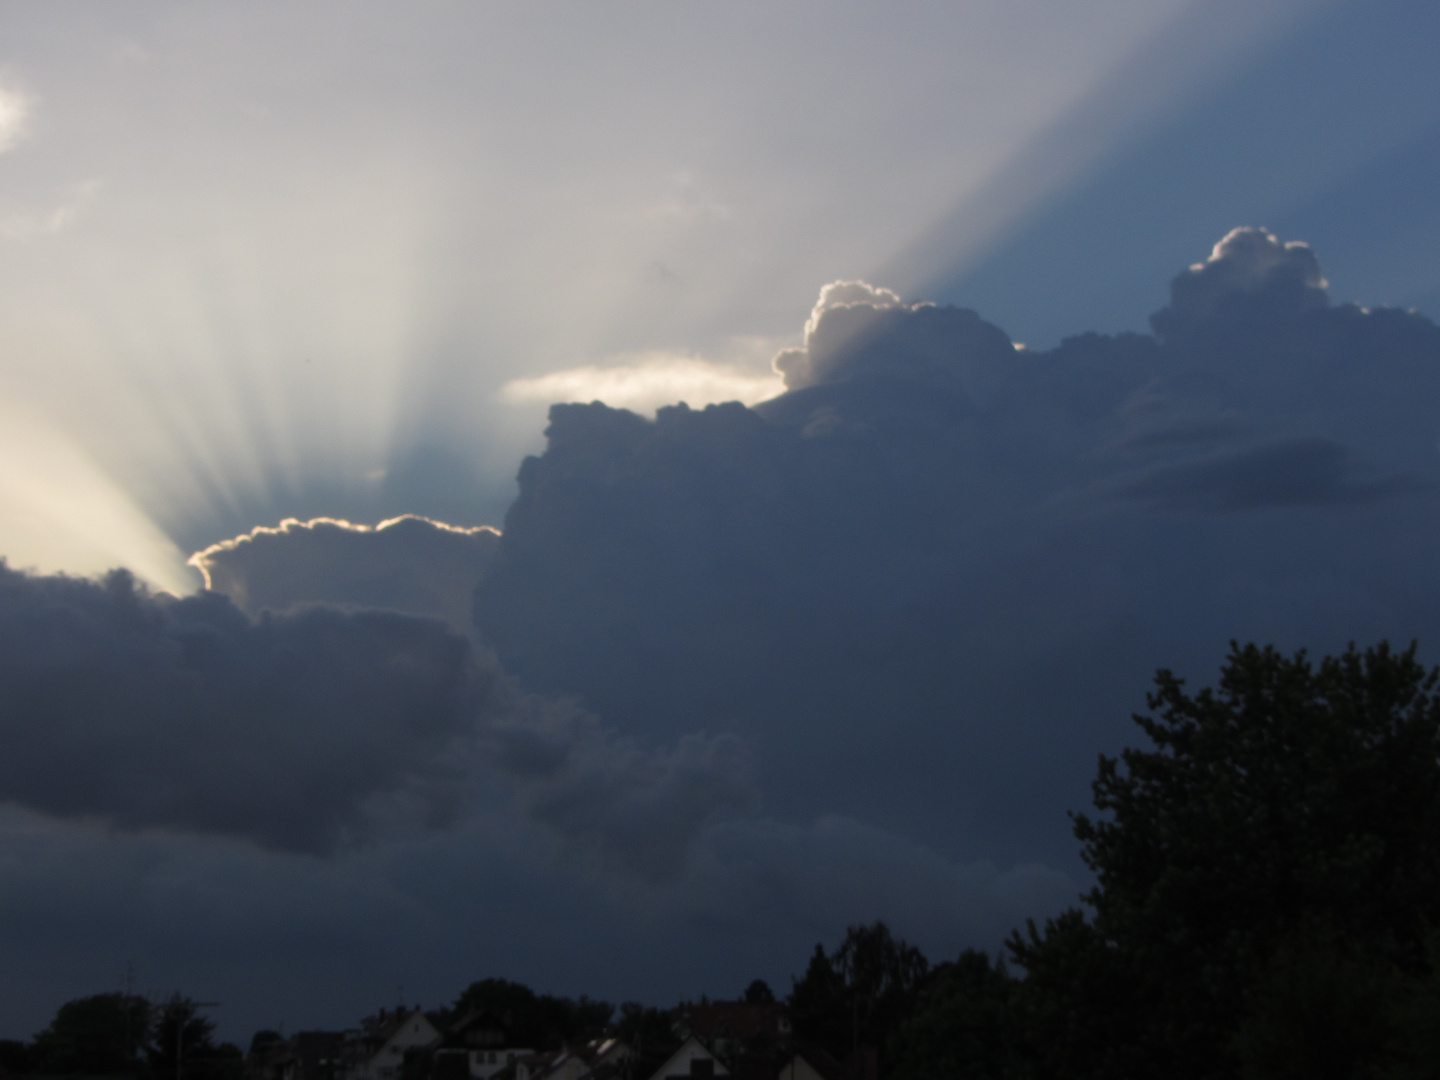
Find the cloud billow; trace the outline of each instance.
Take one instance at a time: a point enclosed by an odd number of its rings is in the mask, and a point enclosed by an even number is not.
[[[320,852],[369,829],[366,804],[386,796],[410,796],[427,819],[450,815],[456,773],[449,753],[496,691],[495,676],[472,666],[465,641],[440,625],[377,612],[350,615],[323,609],[254,624],[217,594],[181,599],[151,596],[120,572],[101,583],[4,571],[0,583],[0,720],[7,748],[0,770],[0,798],[59,816],[100,818],[122,828],[177,827],[242,836],[269,846]]]
[[[246,534],[207,547],[188,560],[204,575],[206,588],[224,594],[252,617],[266,611],[284,612],[300,605],[317,603],[392,610],[420,616],[442,618],[465,629],[469,623],[467,597],[489,568],[500,536],[490,527],[460,528],[409,514],[370,527],[333,519],[285,520],[277,527],[256,527]]]
[[[1263,229],[1241,226],[1220,239],[1205,262],[1194,264],[1171,282],[1171,304],[1151,317],[1152,326],[1159,337],[1172,340],[1191,330],[1252,313],[1273,318],[1282,313],[1301,314],[1328,306],[1327,283],[1315,255],[1306,244],[1295,241],[1283,243]]]

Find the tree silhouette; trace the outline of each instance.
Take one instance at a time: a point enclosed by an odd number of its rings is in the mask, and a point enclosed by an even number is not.
[[[216,1045],[213,1041],[214,1023],[200,1012],[200,1003],[176,992],[156,1008],[150,1044],[147,1049],[147,1060],[154,1080],[229,1080],[239,1073],[242,1063],[241,1051],[228,1044]]]
[[[788,1003],[796,1037],[817,1043],[839,1059],[865,1048],[880,1050],[882,1063],[888,1063],[887,1042],[914,1007],[915,999],[930,966],[920,950],[894,938],[885,923],[851,926],[839,948],[827,955],[818,943],[803,978],[795,981]]]
[[[1191,695],[1170,671],[1158,672],[1147,715],[1134,717],[1155,748],[1101,759],[1093,793],[1102,817],[1074,816],[1074,828],[1097,882],[1087,899],[1094,916],[1075,910],[1011,938],[1011,952],[1028,973],[1019,998],[1038,1077],[1233,1076],[1243,1067],[1264,1076],[1278,1030],[1296,1018],[1281,1002],[1307,984],[1313,993],[1310,1043],[1349,1047],[1324,1059],[1356,1076],[1397,1050],[1380,1017],[1392,1015],[1404,988],[1431,977],[1429,927],[1440,927],[1440,703],[1435,694],[1437,675],[1416,662],[1414,647],[1398,653],[1383,644],[1311,663],[1303,651],[1289,658],[1269,647],[1233,645],[1217,687]],[[1299,956],[1309,956],[1313,976],[1300,977]],[[1320,993],[1327,978],[1337,995]]]
[[[147,1044],[152,1022],[152,1008],[144,998],[120,993],[106,993],[73,1000],[62,1005],[48,1027],[36,1035],[27,1055],[29,1071],[46,1074],[86,1073],[99,1074],[118,1074],[136,1071],[140,1051]]]

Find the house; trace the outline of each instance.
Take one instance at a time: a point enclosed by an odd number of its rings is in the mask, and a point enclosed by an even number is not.
[[[345,1038],[342,1032],[309,1031],[295,1033],[288,1041],[291,1053],[282,1072],[281,1080],[337,1080],[343,1061]]]
[[[704,1078],[729,1077],[732,1073],[707,1044],[696,1035],[692,1034],[685,1038],[681,1045],[648,1080],[690,1080],[694,1078]]]
[[[776,1080],[848,1080],[846,1069],[825,1051],[817,1047],[803,1047],[790,1054],[779,1069]]]
[[[515,1062],[534,1054],[533,1048],[513,1046],[504,1024],[487,1011],[476,1009],[450,1026],[432,1047],[434,1080],[490,1080]]]
[[[287,1038],[274,1031],[260,1031],[253,1039],[245,1060],[245,1075],[248,1080],[337,1080],[344,1060],[346,1037],[342,1032],[313,1031],[299,1032]]]
[[[695,1035],[718,1059],[733,1063],[738,1058],[773,1058],[777,1050],[791,1038],[791,1024],[785,1007],[778,1002],[702,1001],[698,1003],[684,1002],[672,1012],[674,1033],[683,1040]]]
[[[344,1060],[337,1080],[398,1080],[408,1051],[417,1053],[437,1042],[439,1034],[419,1007],[409,1010],[401,1007],[391,1012],[383,1009],[375,1016],[363,1021],[361,1030],[345,1033]]]
[[[610,1038],[590,1042],[548,1053],[517,1059],[514,1080],[606,1080],[620,1075],[623,1066],[632,1056],[630,1048],[618,1039]]]

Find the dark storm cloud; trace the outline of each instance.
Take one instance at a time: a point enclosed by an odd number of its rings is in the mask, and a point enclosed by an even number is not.
[[[716,819],[749,814],[758,806],[747,749],[733,736],[706,737],[694,733],[682,736],[671,750],[647,750],[637,740],[618,737],[594,717],[562,703],[545,703],[543,708],[527,710],[510,722],[493,725],[489,735],[500,765],[522,783],[524,805],[530,817],[550,827],[580,849],[598,858],[600,866],[658,882],[679,873],[688,855],[691,841]]]
[[[496,675],[474,667],[465,640],[439,624],[376,612],[350,615],[323,608],[254,624],[219,594],[178,600],[144,593],[128,576],[116,573],[102,583],[5,571],[0,579],[0,719],[7,749],[0,767],[0,798],[61,816],[101,818],[123,828],[171,826],[246,836],[264,844],[297,850],[326,850],[352,833],[369,831],[365,808],[372,799],[399,795],[429,820],[451,815],[461,773],[453,750],[497,695]]]
[[[1120,496],[1170,509],[1221,512],[1251,510],[1267,507],[1334,505],[1369,501],[1412,488],[1413,484],[1402,477],[1365,481],[1346,475],[1352,471],[1347,450],[1329,439],[1314,437],[1272,443],[1229,454],[1154,469],[1118,488]],[[1192,429],[1195,441],[1209,441]]]
[[[463,628],[469,625],[467,598],[491,563],[499,536],[489,527],[461,528],[407,514],[372,527],[324,518],[303,522],[290,518],[276,528],[258,527],[247,534],[210,546],[189,559],[204,575],[207,588],[225,594],[248,614],[285,610],[310,602],[385,609],[444,619]]]
[[[694,873],[680,886],[684,905],[711,921],[754,929],[804,920],[819,929],[853,924],[861,912],[882,920],[944,956],[970,945],[995,948],[1024,917],[1057,911],[1075,898],[1076,882],[1052,868],[1034,862],[1001,869],[986,860],[968,864],[950,861],[915,841],[837,815],[825,815],[809,825],[799,826],[763,819],[738,819],[713,828],[696,852]]]
[[[649,735],[673,733],[673,721],[738,730],[753,746],[766,800],[788,813],[818,806],[890,825],[949,851],[991,852],[1000,860],[1069,858],[1063,811],[1084,806],[1095,751],[1115,749],[1157,666],[1206,677],[1231,637],[1259,636],[1288,646],[1341,647],[1348,638],[1440,639],[1440,594],[1425,538],[1440,527],[1440,330],[1418,314],[1331,303],[1314,253],[1257,229],[1236,229],[1172,283],[1170,304],[1154,318],[1157,335],[1079,335],[1046,352],[1024,351],[973,312],[905,301],[857,281],[827,286],[805,329],[804,345],[776,357],[788,392],[757,407],[661,408],[653,421],[599,404],[554,407],[544,455],[525,460],[494,568],[476,591],[476,623],[510,669],[536,690],[563,691]]]
[[[716,815],[745,807],[752,797],[744,755],[729,740],[690,735],[669,750],[650,750],[618,736],[570,704],[523,695],[486,654],[442,622],[379,611],[345,611],[319,606],[253,621],[217,592],[182,599],[148,593],[120,571],[101,582],[0,571],[0,799],[54,817],[95,820],[121,830],[163,829],[233,836],[282,850],[324,853],[392,831],[449,826],[468,813],[518,813],[546,825],[563,841],[630,868],[658,874],[678,865],[694,835]],[[528,742],[542,751],[516,752]]]

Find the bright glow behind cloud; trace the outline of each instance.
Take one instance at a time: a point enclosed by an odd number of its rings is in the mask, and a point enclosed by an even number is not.
[[[10,149],[26,134],[32,109],[31,99],[20,91],[10,87],[0,86],[0,153]]]
[[[11,412],[0,419],[0,550],[13,568],[95,575],[123,565],[151,583],[178,594],[192,591],[198,583],[184,565],[184,555],[154,524],[127,493],[70,440],[32,415]]]
[[[673,356],[658,352],[638,357],[631,363],[613,366],[588,365],[510,381],[501,390],[502,399],[512,403],[551,403],[603,401],[610,406],[651,413],[659,406],[681,402],[696,407],[730,401],[754,404],[783,392],[783,382],[776,373],[755,374],[729,364],[712,363],[694,356]]]

